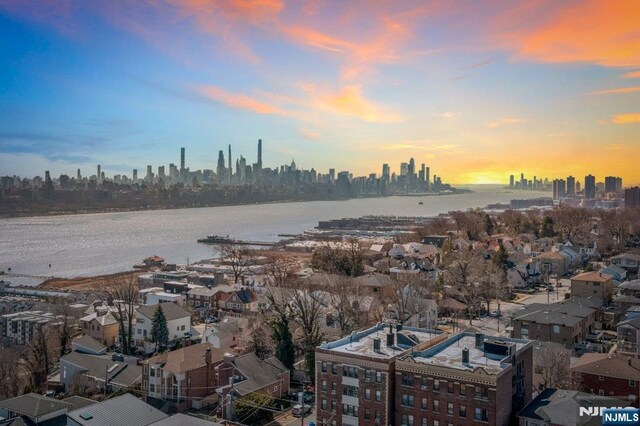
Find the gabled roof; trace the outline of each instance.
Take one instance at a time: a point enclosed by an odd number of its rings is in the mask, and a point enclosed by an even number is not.
[[[97,401],[82,397],[78,396],[72,396],[61,400],[72,405],[68,410],[71,411],[89,406],[97,403]]]
[[[94,320],[98,322],[101,326],[105,326],[113,324],[118,324],[116,319],[111,312],[112,311],[108,311],[102,315],[99,315],[95,312],[85,316],[80,319],[81,322],[90,322]]]
[[[187,415],[180,413],[151,424],[147,426],[222,426],[222,423],[212,422],[200,419],[191,415]]]
[[[249,353],[235,358],[231,361],[236,368],[247,380],[235,384],[234,387],[240,395],[246,395],[263,388],[266,386],[279,381],[278,375],[288,370],[277,358],[273,357],[262,360],[253,353]]]
[[[618,255],[617,255],[610,258],[610,260],[615,259],[629,259],[640,262],[640,255],[631,253],[623,253]]]
[[[94,354],[98,354],[106,352],[108,346],[106,346],[97,340],[89,336],[85,335],[73,340],[72,345],[76,351],[80,348],[79,352],[82,352]]]
[[[621,283],[618,287],[618,288],[628,290],[636,291],[640,291],[640,279],[635,280],[623,283]]]
[[[615,326],[618,327],[627,325],[637,329],[640,330],[640,317],[635,317],[637,318],[622,320]]]
[[[158,364],[162,365],[163,370],[178,374],[194,370],[206,366],[206,361],[205,356],[207,349],[211,350],[213,364],[220,362],[224,359],[224,350],[214,348],[211,343],[201,343],[182,348],[172,351],[163,353],[147,360],[143,362],[149,365]]]
[[[80,368],[83,374],[87,376],[94,377],[97,381],[104,382],[105,372],[107,370],[113,368],[109,376],[109,382],[115,385],[126,387],[130,386],[141,380],[142,370],[140,366],[134,363],[130,363],[119,361],[114,361],[110,355],[97,355],[85,354],[77,352],[72,352],[65,355],[61,358],[61,362],[68,362]]]
[[[162,303],[157,305],[143,306],[138,307],[136,311],[141,314],[147,318],[152,319],[157,308],[159,305],[161,307],[167,321],[170,321],[186,317],[191,317],[190,313],[180,307],[176,304],[172,302]]]
[[[16,397],[0,401],[0,407],[20,415],[23,415],[35,421],[40,417],[61,410],[67,410],[72,404],[34,393],[29,393]]]
[[[604,353],[585,353],[569,368],[572,372],[624,379],[636,377],[640,377],[640,359],[619,355],[612,355]]]
[[[577,281],[602,282],[607,282],[612,280],[612,276],[601,272],[585,272],[575,276],[571,278],[572,281],[576,280]]]
[[[149,405],[132,395],[127,393],[90,406],[81,408],[68,413],[68,417],[80,425],[101,426],[146,426],[168,417],[166,414]]]

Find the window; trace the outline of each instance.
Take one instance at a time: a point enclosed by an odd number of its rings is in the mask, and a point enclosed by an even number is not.
[[[151,377],[155,377],[155,368],[151,367],[149,372]]]
[[[327,371],[327,363],[323,361],[321,364],[321,371],[322,373],[326,373]]]
[[[459,410],[459,417],[466,417],[466,406],[464,405],[460,405]]]
[[[423,409],[423,410],[428,408],[428,405],[427,398],[423,397],[422,399],[421,397],[421,409]]]
[[[435,379],[433,383],[433,391],[435,392],[439,392],[440,387],[439,380]]]
[[[376,371],[376,383],[381,383],[382,381],[382,373],[380,371]]]
[[[358,369],[357,367],[347,366],[343,366],[343,376],[345,377],[358,378]]]
[[[634,380],[629,380],[629,387],[636,387],[636,381]]]
[[[333,363],[332,366],[332,373],[333,375],[337,375],[337,364]]]
[[[439,426],[439,420],[434,420],[433,422],[433,426]]]
[[[151,393],[155,393],[155,386],[154,384],[150,384],[149,386],[149,390]]]
[[[465,396],[466,394],[466,386],[465,384],[461,384],[460,387],[460,391],[459,391],[461,396]]]
[[[348,385],[343,387],[343,395],[355,397],[359,396],[358,395],[358,388],[353,386],[348,386]]]
[[[142,332],[142,330],[141,329],[137,329],[137,334],[141,334]]]
[[[326,391],[327,389],[327,381],[325,380],[323,380],[321,385],[321,389],[322,391]]]
[[[401,384],[404,386],[413,386],[414,384],[414,379],[412,374],[408,373],[402,373]]]
[[[332,382],[331,391],[331,392],[334,396],[336,393],[337,386],[335,382]]]
[[[366,400],[370,400],[371,398],[371,390],[369,389],[365,389],[364,395],[364,399]]]
[[[351,405],[347,404],[343,404],[343,414],[355,417],[358,417],[358,407],[356,406]]]
[[[604,396],[605,393],[603,389],[599,389],[598,393],[600,396]]]
[[[147,330],[145,330],[147,329],[143,330],[143,337],[146,337],[147,335]]]
[[[486,387],[480,386],[476,386],[475,391],[475,397],[481,399],[486,399],[488,398],[487,389]]]
[[[454,392],[454,383],[452,382],[448,382],[447,392],[450,394],[453,394]]]
[[[438,412],[439,410],[439,400],[434,400],[433,403],[433,411]]]
[[[599,381],[604,381],[604,376],[599,376]]]
[[[326,410],[326,401],[327,403],[326,399],[322,399],[321,402],[321,408],[322,410]]]
[[[426,418],[422,418],[421,421],[421,426],[428,426],[428,419]]]
[[[486,409],[479,408],[475,408],[475,420],[486,421],[488,421],[488,414]]]
[[[334,414],[337,410],[337,404],[335,400],[332,400],[331,403],[331,410]]]
[[[376,402],[381,402],[381,392],[380,390],[376,390],[375,397]]]
[[[402,403],[402,405],[408,407],[413,407],[414,403],[414,395],[402,394],[402,399],[401,397]]]
[[[370,408],[365,408],[364,415],[364,419],[370,419],[371,417],[371,412]]]
[[[181,331],[184,331],[185,329],[185,325],[182,325],[181,327]]]
[[[449,402],[447,404],[447,414],[449,415],[453,415],[454,407],[453,408],[453,403]]]
[[[381,424],[381,414],[379,410],[375,410],[375,415],[374,420],[375,424]]]
[[[405,414],[403,414],[402,417],[402,426],[413,426],[413,415]]]
[[[365,372],[365,382],[371,382],[371,371],[370,369],[366,369]]]
[[[559,334],[560,332],[560,326],[558,325],[553,325],[553,333],[555,334]]]

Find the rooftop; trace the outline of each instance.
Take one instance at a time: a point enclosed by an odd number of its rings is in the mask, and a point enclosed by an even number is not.
[[[149,405],[132,395],[127,393],[114,398],[69,412],[68,417],[76,423],[80,425],[103,426],[127,426],[132,425],[145,426],[166,418],[168,416],[160,411]]]
[[[34,393],[30,393],[1,401],[0,402],[0,407],[20,415],[23,415],[37,421],[38,418],[60,410],[67,410],[71,405],[70,403],[61,401]]]
[[[156,310],[157,306],[161,306],[162,309],[167,321],[173,320],[186,317],[190,317],[190,313],[186,311],[173,302],[169,302],[167,303],[162,303],[158,305],[145,306],[141,306],[137,308],[137,312],[141,314],[150,319],[152,319]]]
[[[419,351],[406,355],[403,359],[411,359],[417,363],[437,365],[461,370],[474,371],[480,367],[489,374],[497,374],[511,366],[509,359],[511,354],[515,354],[527,346],[532,344],[531,340],[488,336],[478,333],[474,334],[466,332],[454,335],[442,342],[424,351]],[[469,362],[463,362],[463,349],[469,350]],[[481,344],[476,346],[476,339],[480,339]]]
[[[211,357],[213,363],[221,362],[224,358],[224,351],[213,347],[212,343],[202,343],[189,346],[172,351],[163,353],[147,360],[142,362],[149,364],[161,364],[163,369],[175,373],[181,373],[194,370],[206,366],[206,360],[205,355],[207,350],[211,350]]]
[[[602,272],[585,272],[575,276],[570,279],[573,281],[579,281],[602,282],[612,281],[612,276],[607,274],[603,274]]]
[[[584,374],[588,374],[625,379],[636,377],[640,377],[640,360],[626,356],[620,355],[612,355],[605,353],[585,353],[569,368],[573,372],[578,372]]]
[[[402,327],[399,332],[396,326],[380,323],[373,327],[359,332],[354,332],[349,336],[343,338],[332,342],[321,344],[320,349],[328,350],[336,352],[384,359],[398,356],[411,348],[433,339],[441,335],[441,331],[409,327]],[[387,341],[390,330],[392,328],[393,345],[387,345]],[[378,339],[379,343],[379,349],[374,349],[374,343]]]

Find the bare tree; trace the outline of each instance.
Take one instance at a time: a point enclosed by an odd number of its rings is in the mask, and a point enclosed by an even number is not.
[[[588,210],[583,208],[560,205],[555,208],[552,212],[554,230],[562,237],[564,241],[570,241],[580,243],[585,242],[591,229],[591,214]]]
[[[105,287],[105,290],[109,297],[110,301],[115,308],[112,313],[119,324],[119,330],[123,353],[130,354],[133,352],[133,323],[135,319],[135,312],[136,306],[139,296],[139,286],[137,276],[130,274],[119,274],[111,276]]]
[[[0,347],[0,377],[3,377],[0,381],[0,398],[5,399],[17,396],[21,390],[25,388],[24,378],[16,364],[17,360],[23,359],[26,355],[23,350],[17,347],[9,348],[4,348]]]
[[[59,353],[60,358],[70,351],[71,341],[76,334],[78,329],[77,324],[77,319],[72,314],[71,310],[67,304],[57,306],[56,310],[57,318],[58,316],[57,323],[56,332],[60,348]]]
[[[229,265],[233,274],[234,279],[234,283],[238,283],[239,278],[244,274],[247,269],[252,263],[253,259],[249,250],[243,247],[232,244],[222,244],[219,249],[225,263]]]
[[[52,366],[57,354],[58,349],[55,345],[56,340],[47,324],[34,329],[33,339],[27,344],[28,350],[27,355],[22,360],[22,365],[28,374],[30,387],[32,391],[41,392],[47,380],[49,371]]]
[[[241,352],[253,352],[259,359],[267,359],[273,352],[273,345],[269,338],[270,331],[267,323],[257,320],[259,321],[250,321],[250,325],[244,330],[240,340],[239,348]]]
[[[470,248],[464,248],[456,252],[452,252],[445,261],[444,280],[445,284],[449,285],[459,296],[467,306],[467,314],[469,317],[469,324],[472,325],[472,320],[474,315],[478,310],[481,291],[481,287],[479,283],[480,272],[482,268],[481,263],[480,256]]]
[[[534,390],[541,390],[546,388],[567,389],[571,389],[573,385],[571,373],[569,369],[570,365],[570,352],[563,348],[547,345],[539,349],[536,360],[535,369],[537,383],[534,384],[539,388]]]
[[[345,277],[338,280],[336,284],[331,290],[330,301],[330,305],[333,310],[333,317],[339,328],[342,336],[345,336],[355,329],[361,322],[361,316],[360,307],[358,303],[355,282],[351,279]]]
[[[450,230],[451,226],[451,220],[445,217],[439,216],[430,220],[428,224],[424,227],[417,230],[417,232],[420,237],[424,237],[430,235],[444,235]]]
[[[388,303],[386,313],[388,318],[396,321],[401,324],[405,323],[409,320],[420,310],[420,302],[431,297],[433,293],[434,287],[426,278],[418,274],[405,279],[395,281],[392,285],[387,287],[383,290],[384,298]]]

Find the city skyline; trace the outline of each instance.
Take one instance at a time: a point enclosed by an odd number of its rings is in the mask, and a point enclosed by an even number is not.
[[[62,1],[34,3],[0,1],[0,34],[4,42],[0,72],[0,173],[4,175],[74,174],[78,167],[86,173],[100,163],[107,174],[130,174],[135,167],[142,176],[147,164],[160,165],[175,162],[175,147],[186,147],[193,157],[192,168],[216,170],[218,151],[232,144],[236,152],[253,153],[256,134],[270,144],[269,165],[288,163],[293,158],[303,168],[348,170],[356,175],[381,174],[380,165],[386,162],[394,168],[411,157],[434,168],[451,183],[506,183],[512,174],[564,178],[567,173],[556,168],[559,163],[574,176],[621,176],[626,186],[640,184],[640,172],[633,161],[640,153],[640,146],[634,138],[640,127],[639,95],[640,50],[634,37],[640,21],[640,5],[636,2],[545,2],[512,3],[496,1],[485,4],[422,2],[330,5],[317,2],[291,4],[274,0],[217,2],[183,1],[132,4],[128,7]]]

